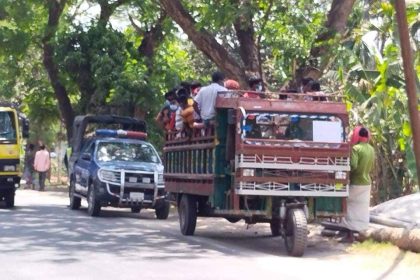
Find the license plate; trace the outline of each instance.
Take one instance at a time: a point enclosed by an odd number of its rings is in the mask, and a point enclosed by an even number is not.
[[[137,177],[130,177],[128,178],[130,183],[136,183],[137,181]]]
[[[130,198],[131,199],[137,201],[143,201],[144,199],[144,193],[137,193],[133,192],[129,194]]]

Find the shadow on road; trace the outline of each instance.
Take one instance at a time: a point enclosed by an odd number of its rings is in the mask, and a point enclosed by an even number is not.
[[[281,237],[270,237],[270,231],[268,225],[255,225],[247,229],[243,223],[231,224],[221,219],[199,219],[195,236],[182,236],[179,230],[178,219],[173,208],[168,220],[163,221],[155,219],[154,211],[142,211],[141,215],[119,210],[106,210],[101,213],[101,217],[96,218],[88,216],[85,209],[77,211],[70,211],[66,205],[43,205],[39,204],[11,209],[0,209],[0,240],[2,244],[0,248],[0,254],[11,252],[23,254],[41,250],[52,253],[48,256],[54,256],[51,261],[62,263],[78,262],[83,260],[83,255],[91,253],[98,253],[111,254],[128,258],[133,257],[147,259],[189,259],[215,257],[222,255],[241,257],[248,257],[263,254],[278,256],[288,256]],[[311,238],[304,257],[328,257],[346,252],[342,248],[335,249]]]

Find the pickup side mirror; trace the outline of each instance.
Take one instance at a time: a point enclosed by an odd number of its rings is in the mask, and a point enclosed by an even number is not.
[[[90,153],[84,153],[81,155],[81,159],[88,161],[91,161],[92,158]]]

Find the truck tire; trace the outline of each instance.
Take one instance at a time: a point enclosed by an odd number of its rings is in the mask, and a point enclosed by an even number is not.
[[[155,209],[155,214],[157,219],[162,220],[164,220],[168,218],[170,209],[170,202],[165,200],[159,207]]]
[[[297,208],[293,208],[288,211],[287,219],[285,222],[285,234],[284,238],[287,251],[289,255],[293,256],[298,257],[302,256],[306,247],[308,230],[307,229],[307,222],[305,214],[303,209]]]
[[[9,208],[13,208],[15,203],[15,193],[14,191],[10,191],[6,194],[5,195],[5,199],[6,207]]]
[[[281,234],[280,227],[280,222],[279,218],[272,218],[271,223],[270,221],[270,226],[271,232],[273,237],[279,236]]]
[[[197,202],[194,196],[186,194],[183,194],[178,207],[181,233],[184,235],[193,235],[195,230],[197,217]]]
[[[81,198],[75,196],[75,183],[73,177],[70,181],[69,192],[70,206],[69,206],[71,210],[76,210],[80,208],[81,206]]]
[[[99,215],[101,208],[100,202],[97,197],[96,194],[96,192],[92,184],[89,188],[88,193],[88,214],[91,216],[99,216]]]
[[[242,218],[230,217],[225,217],[225,219],[231,223],[235,223],[239,222]]]
[[[131,212],[134,213],[140,213],[141,209],[141,207],[137,206],[133,206],[135,207],[131,207]]]

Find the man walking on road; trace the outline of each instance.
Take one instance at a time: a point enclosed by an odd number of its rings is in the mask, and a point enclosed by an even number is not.
[[[45,149],[45,145],[42,144],[40,147],[40,150],[36,152],[34,162],[34,167],[35,171],[37,171],[39,175],[39,191],[44,191],[45,187],[45,182],[48,170],[50,169],[50,157],[49,152]]]

